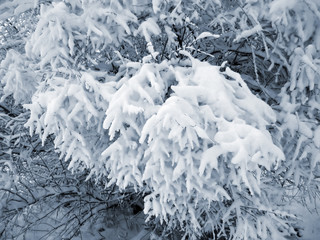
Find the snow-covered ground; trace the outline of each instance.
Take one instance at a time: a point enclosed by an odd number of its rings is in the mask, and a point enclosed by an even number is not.
[[[299,230],[300,239],[303,240],[319,240],[320,238],[320,208],[313,202],[314,203],[309,202],[305,203],[305,207],[300,204],[293,202],[286,207],[290,209],[290,212],[294,214],[300,219],[297,227]],[[292,239],[296,239],[298,238],[294,238]]]

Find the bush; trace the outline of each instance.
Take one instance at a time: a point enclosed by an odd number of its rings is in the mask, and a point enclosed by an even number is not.
[[[301,202],[306,193],[312,194],[314,200],[318,197],[320,133],[319,120],[319,27],[320,6],[315,0],[287,2],[283,0],[203,1],[197,0],[175,1],[122,1],[68,0],[64,1],[38,1],[33,9],[25,0],[25,10],[3,15],[3,30],[11,39],[2,38],[4,42],[23,41],[24,48],[12,46],[1,63],[3,101],[12,95],[16,104],[22,104],[25,110],[25,124],[34,140],[38,135],[47,153],[57,149],[60,161],[48,154],[45,161],[54,166],[64,158],[74,180],[81,179],[81,187],[94,181],[103,183],[107,189],[117,186],[124,194],[131,194],[133,190],[144,198],[144,212],[149,220],[161,225],[163,236],[175,228],[183,238],[197,239],[206,234],[233,239],[281,239],[294,234],[296,217],[286,205],[293,198]],[[33,19],[29,32],[20,26],[26,18]],[[15,173],[8,169],[7,175],[22,176],[27,170]],[[13,1],[0,6],[11,9],[17,2]],[[80,221],[85,221],[86,215],[79,214]],[[26,185],[36,190],[29,179]],[[103,193],[103,189],[98,187],[96,191]],[[36,154],[42,149],[34,148]],[[12,189],[8,184],[5,191]],[[17,163],[16,168],[25,163]]]

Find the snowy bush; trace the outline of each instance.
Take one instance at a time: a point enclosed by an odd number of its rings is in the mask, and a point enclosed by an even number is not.
[[[282,239],[295,233],[292,228],[295,217],[285,205],[298,189],[297,201],[303,202],[304,193],[314,193],[315,200],[318,193],[320,134],[319,96],[320,6],[317,0],[296,1],[274,0],[209,1],[189,0],[184,1],[126,0],[99,1],[95,0],[35,1],[34,6],[27,0],[14,12],[17,1],[0,4],[0,19],[8,19],[10,24],[3,24],[5,34],[1,41],[7,42],[6,37],[20,39],[23,48],[12,45],[1,64],[2,102],[12,95],[16,104],[22,104],[28,114],[25,125],[33,135],[39,136],[44,146],[53,137],[54,148],[68,163],[68,169],[78,176],[88,172],[87,180],[103,181],[107,188],[116,186],[124,193],[134,191],[144,196],[144,211],[149,221],[158,221],[164,228],[163,234],[177,228],[183,238],[197,239],[207,234],[214,238],[224,236],[230,239]],[[28,34],[20,25],[30,15],[35,18]],[[4,9],[11,9],[5,15]]]
[[[232,237],[244,239],[263,237],[262,233],[256,233],[256,220],[247,215],[244,209],[252,207],[259,211],[264,209],[266,202],[259,202],[259,198],[264,190],[260,183],[262,169],[268,169],[284,157],[280,149],[273,144],[269,133],[265,129],[267,124],[271,124],[275,116],[271,109],[263,102],[252,95],[239,75],[227,69],[225,76],[219,72],[219,67],[215,67],[205,63],[194,61],[190,69],[176,68],[177,85],[172,86],[173,93],[160,108],[157,113],[148,120],[143,128],[140,143],[149,143],[145,151],[146,163],[143,174],[143,180],[151,190],[151,194],[145,198],[145,212],[157,216],[166,221],[174,216],[173,222],[178,221],[181,227],[186,229],[188,234],[195,235],[205,231],[221,230],[224,224],[230,225],[236,215],[237,227],[231,230]],[[277,228],[267,222],[261,226],[264,231]],[[243,195],[252,200],[253,205],[248,206]]]

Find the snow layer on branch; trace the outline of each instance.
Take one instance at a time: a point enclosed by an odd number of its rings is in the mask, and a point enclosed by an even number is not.
[[[1,99],[3,100],[8,96],[12,94],[16,104],[25,103],[30,103],[32,95],[36,90],[38,83],[36,79],[37,74],[32,70],[32,65],[25,57],[14,50],[10,49],[8,52],[5,59],[1,63],[0,78],[1,76],[1,83],[3,86],[3,92],[4,94]]]
[[[148,18],[147,20],[141,23],[137,31],[136,30],[136,34],[138,33],[142,33],[142,37],[143,35],[147,43],[151,42],[151,39],[152,35],[157,35],[161,33],[161,31],[158,25],[154,19],[152,18]]]
[[[143,146],[139,144],[139,138],[146,120],[156,113],[159,107],[163,102],[167,88],[170,83],[170,68],[167,62],[158,65],[152,64],[132,64],[128,65],[128,74],[121,79],[116,86],[117,90],[110,101],[109,107],[106,112],[106,117],[102,126],[109,131],[110,140],[114,142],[101,155],[107,159],[106,165],[110,171],[109,176],[111,179],[110,183],[117,182],[122,189],[132,184],[136,188],[142,185],[142,180],[140,168],[145,150]]]
[[[251,29],[245,30],[240,33],[235,39],[234,41],[237,42],[244,38],[247,38],[262,31],[262,28],[260,24],[255,26]]]
[[[128,34],[131,34],[132,29],[129,24],[137,21],[136,16],[128,9],[118,4],[109,4],[96,1],[89,4],[84,3],[80,4],[72,1],[71,6],[78,6],[72,7],[63,2],[54,3],[48,6],[41,5],[39,21],[37,25],[36,29],[29,40],[26,45],[26,55],[32,59],[39,59],[39,64],[41,69],[49,67],[55,71],[61,67],[70,67],[79,63],[75,62],[84,54],[82,50],[87,48],[88,56],[90,51],[100,51],[111,45],[118,46],[121,41],[130,42],[127,38]]]
[[[169,221],[173,215],[183,225],[187,221],[194,234],[202,227],[196,216],[201,209],[233,197],[229,190],[234,187],[240,191],[247,191],[251,197],[261,195],[260,175],[262,166],[269,170],[284,158],[282,151],[274,144],[266,127],[275,121],[275,114],[268,105],[253,95],[239,75],[228,68],[224,74],[219,71],[219,67],[192,59],[192,67],[181,66],[165,61],[160,64],[150,63],[128,65],[128,72],[118,83],[117,89],[109,104],[103,126],[108,131],[112,144],[101,154],[105,158],[111,184],[116,183],[121,189],[132,185],[136,190],[145,186],[152,192],[145,199],[145,213],[159,217],[161,221]],[[173,92],[168,95],[167,90],[169,86]],[[202,206],[197,211],[197,206]]]
[[[54,134],[55,136],[54,142],[56,147],[63,156],[67,159],[71,158],[69,168],[75,171],[90,169],[95,173],[100,174],[107,173],[101,168],[102,164],[100,154],[109,143],[106,136],[106,131],[102,128],[102,124],[105,110],[108,105],[108,101],[114,90],[112,83],[102,84],[95,80],[93,76],[88,73],[83,73],[82,76],[73,75],[67,80],[64,78],[55,76],[46,82],[42,82],[33,96],[31,104],[25,104],[24,107],[30,110],[30,117],[26,125],[30,130],[30,134],[36,133],[40,135],[43,144],[49,135]],[[103,137],[107,140],[102,141]],[[97,167],[100,171],[96,172]]]

